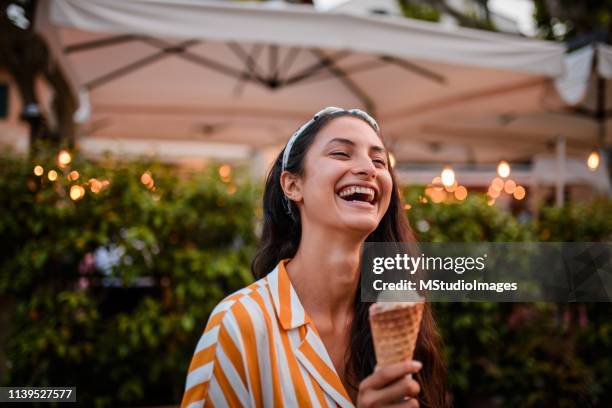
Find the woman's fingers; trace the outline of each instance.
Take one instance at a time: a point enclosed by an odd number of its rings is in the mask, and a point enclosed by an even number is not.
[[[360,389],[367,389],[371,388],[376,389],[380,389],[384,387],[388,384],[395,381],[401,377],[405,377],[406,375],[418,372],[421,369],[422,365],[419,361],[412,360],[381,367],[377,367],[373,374],[369,376],[361,382]]]
[[[409,397],[412,398],[417,397],[420,392],[420,384],[409,376],[406,376],[385,388],[385,393],[397,396],[397,398],[391,401],[396,401],[405,397]]]
[[[404,403],[403,399],[407,397],[415,398],[420,391],[420,385],[410,377],[406,375],[380,390],[372,390],[373,398],[378,404],[382,405]]]
[[[420,391],[420,386],[417,382],[413,380],[411,374],[417,373],[423,366],[420,362],[412,360],[382,367],[377,367],[373,373],[361,382],[359,386],[358,406],[365,408],[388,406],[409,407],[418,407],[418,401],[414,398],[404,401],[405,397],[416,397]]]
[[[384,408],[419,408],[419,404],[417,399],[412,398],[412,399],[394,404],[389,405],[385,405]]]

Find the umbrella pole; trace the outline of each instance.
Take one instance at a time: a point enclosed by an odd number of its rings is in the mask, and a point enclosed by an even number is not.
[[[564,203],[565,178],[566,156],[566,144],[565,137],[559,135],[556,140],[556,168],[557,172],[556,183],[556,207],[562,207]]]

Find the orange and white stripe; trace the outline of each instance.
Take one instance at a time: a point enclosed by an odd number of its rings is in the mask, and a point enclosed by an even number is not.
[[[220,407],[293,407],[297,406],[328,407],[354,407],[312,322],[305,312],[289,279],[285,266],[288,260],[284,260],[267,276],[227,297],[215,307],[197,346],[189,368],[181,408]]]

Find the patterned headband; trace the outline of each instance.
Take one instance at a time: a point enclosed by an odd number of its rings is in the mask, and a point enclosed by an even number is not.
[[[322,117],[331,114],[344,111],[358,116],[364,120],[373,128],[378,132],[380,131],[377,122],[367,113],[359,109],[352,109],[346,110],[342,108],[334,107],[330,106],[323,109],[314,115],[312,119],[302,125],[290,138],[284,150],[282,161],[281,172],[285,171],[292,148],[295,142],[304,131],[317,120]],[[291,215],[291,210],[289,200],[285,195],[286,206],[288,215]]]
[[[303,132],[307,128],[318,119],[324,116],[338,112],[345,111],[356,115],[363,119],[379,133],[379,127],[376,121],[367,113],[359,109],[354,109],[346,110],[342,108],[334,107],[330,106],[323,109],[314,115],[312,119],[305,123],[292,135],[287,144],[284,151],[282,162],[281,172],[285,170],[287,165],[291,150],[295,142]]]

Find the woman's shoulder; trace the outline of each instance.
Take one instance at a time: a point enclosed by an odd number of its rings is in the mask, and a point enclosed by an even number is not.
[[[231,366],[241,368],[245,354],[253,354],[256,350],[257,343],[252,340],[261,336],[265,329],[261,327],[263,309],[259,306],[267,290],[267,280],[262,279],[227,296],[216,305],[209,316],[206,326],[196,346],[188,372],[182,406],[189,406],[190,402],[206,400],[209,391],[208,385],[217,371],[223,372],[223,376],[230,376],[225,370]],[[245,392],[246,382],[240,386],[240,381],[235,381],[230,385],[235,388],[232,392]],[[219,389],[210,392],[218,395]],[[236,371],[230,371],[235,375]]]
[[[237,329],[241,329],[246,325],[256,328],[258,322],[268,314],[272,312],[271,307],[271,301],[269,298],[267,280],[263,278],[255,282],[230,294],[221,300],[213,309],[209,317],[207,327],[213,325],[222,324],[231,328]]]

